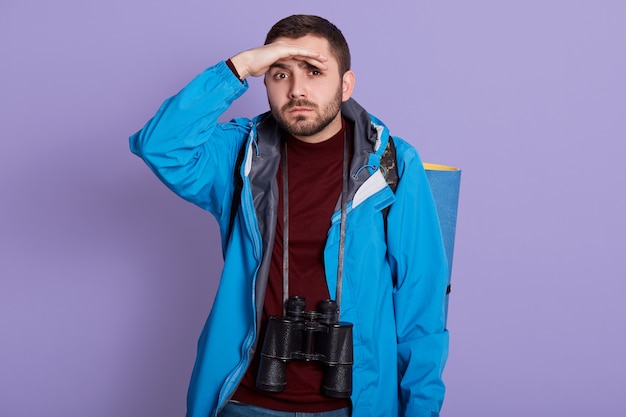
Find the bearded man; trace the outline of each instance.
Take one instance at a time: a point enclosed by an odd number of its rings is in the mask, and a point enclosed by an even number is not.
[[[198,353],[188,393],[188,417],[278,416],[438,416],[445,393],[442,375],[448,352],[448,334],[444,324],[448,266],[432,194],[418,152],[398,136],[391,139],[388,128],[351,98],[355,85],[348,44],[338,27],[318,16],[294,15],[277,22],[270,30],[263,46],[244,51],[205,70],[175,96],[167,99],[146,126],[130,138],[130,146],[172,191],[213,214],[220,225],[224,265],[214,304],[199,341]],[[264,77],[270,111],[252,119],[240,118],[221,124],[217,118],[248,89],[247,77]],[[396,190],[390,189],[380,159],[393,143],[398,180]]]

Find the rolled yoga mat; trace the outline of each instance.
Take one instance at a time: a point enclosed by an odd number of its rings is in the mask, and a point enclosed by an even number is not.
[[[447,259],[449,268],[448,285],[447,293],[450,293],[450,286],[457,217],[460,187],[461,171],[460,169],[448,166],[428,163],[423,163],[430,184],[438,215]],[[446,297],[446,317],[448,306],[448,297]]]

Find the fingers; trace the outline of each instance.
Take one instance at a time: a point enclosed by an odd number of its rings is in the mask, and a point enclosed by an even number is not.
[[[307,48],[301,46],[288,44],[281,42],[268,45],[277,48],[278,58],[275,62],[281,59],[287,59],[287,58],[305,61],[316,66],[321,66],[326,67],[325,61],[328,61],[328,57],[324,56],[320,52]]]

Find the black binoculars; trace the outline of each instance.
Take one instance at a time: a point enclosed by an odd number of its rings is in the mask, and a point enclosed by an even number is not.
[[[352,323],[338,322],[338,312],[336,300],[323,300],[319,302],[317,311],[305,311],[305,297],[293,296],[286,301],[285,317],[270,317],[262,349],[259,369],[256,383],[258,388],[270,392],[282,392],[287,384],[285,373],[287,361],[316,361],[324,366],[321,394],[331,397],[349,398],[352,391],[352,368],[353,360]]]

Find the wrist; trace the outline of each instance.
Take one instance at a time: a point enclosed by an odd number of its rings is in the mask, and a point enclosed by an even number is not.
[[[246,70],[246,66],[243,61],[241,54],[237,54],[228,60],[227,63],[229,67],[233,72],[242,82],[250,74]]]
[[[241,77],[234,64],[233,64],[231,59],[227,59],[225,63],[236,78],[238,78],[243,84],[243,78]]]

